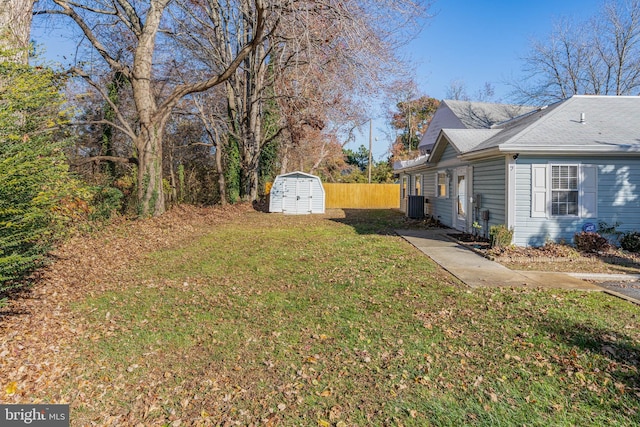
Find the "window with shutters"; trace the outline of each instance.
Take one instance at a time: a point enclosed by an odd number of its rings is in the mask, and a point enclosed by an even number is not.
[[[551,170],[551,216],[579,216],[579,184],[578,165],[552,165]]]
[[[579,164],[533,164],[531,168],[531,218],[566,217],[597,218],[598,202],[598,169],[597,165]]]

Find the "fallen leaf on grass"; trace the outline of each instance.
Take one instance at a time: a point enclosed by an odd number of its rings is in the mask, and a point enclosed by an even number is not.
[[[10,382],[5,388],[5,393],[10,396],[16,393],[17,391],[17,382],[13,381],[14,382]]]
[[[492,392],[488,392],[486,393],[490,399],[491,402],[498,402],[498,397],[496,393]]]

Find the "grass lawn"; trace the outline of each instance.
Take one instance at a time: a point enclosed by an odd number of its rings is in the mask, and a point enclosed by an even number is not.
[[[136,248],[129,260],[114,253],[114,265],[93,277],[81,268],[85,281],[58,304],[60,336],[49,336],[49,343],[59,351],[42,352],[44,366],[64,366],[54,381],[24,381],[6,364],[0,367],[5,401],[28,403],[36,401],[71,403],[72,425],[282,425],[334,426],[369,425],[616,426],[640,425],[640,307],[604,294],[524,289],[468,289],[391,231],[403,220],[393,211],[333,211],[323,216],[288,216],[247,211],[210,226],[190,217],[188,226],[175,231],[168,222],[158,227],[169,239],[161,245],[137,248],[126,229],[141,223],[120,224],[82,244],[108,248],[114,242]]]

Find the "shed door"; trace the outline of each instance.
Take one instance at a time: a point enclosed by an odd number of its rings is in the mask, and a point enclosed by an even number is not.
[[[296,214],[304,214],[312,212],[313,183],[313,179],[307,178],[285,178],[284,181],[283,208],[283,213]]]

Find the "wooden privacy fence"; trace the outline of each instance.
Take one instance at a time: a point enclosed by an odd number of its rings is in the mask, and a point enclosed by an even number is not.
[[[324,182],[323,186],[325,190],[325,208],[369,209],[396,209],[400,208],[400,184],[370,184],[348,183],[328,183]]]

